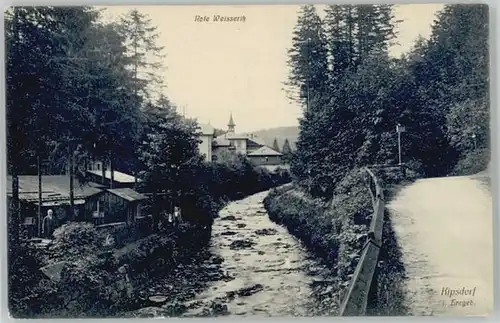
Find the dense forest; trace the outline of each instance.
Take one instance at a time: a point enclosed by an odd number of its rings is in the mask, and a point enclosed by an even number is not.
[[[127,302],[134,296],[118,297],[105,279],[117,282],[116,269],[123,264],[115,261],[123,256],[128,265],[137,263],[136,274],[158,267],[165,272],[174,265],[142,265],[165,258],[172,264],[178,260],[172,250],[164,246],[178,243],[179,252],[189,257],[188,249],[183,243],[201,248],[210,234],[212,221],[227,202],[279,185],[290,180],[286,173],[272,174],[255,166],[245,157],[239,155],[219,163],[207,161],[198,153],[199,127],[196,120],[183,117],[172,102],[163,94],[165,87],[162,71],[165,66],[165,49],[157,45],[159,33],[149,17],[133,9],[114,23],[103,22],[101,11],[91,7],[48,7],[13,7],[6,10],[6,73],[7,151],[8,174],[12,177],[12,194],[9,207],[9,301],[11,312],[17,317],[35,316],[47,313],[62,315],[60,311],[74,315],[110,315],[110,306],[95,300],[104,297],[115,298],[111,303]],[[147,211],[151,212],[154,231],[152,235],[134,242],[127,252],[115,251],[113,265],[103,265],[95,259],[106,253],[95,237],[99,236],[91,224],[69,222],[60,227],[55,234],[55,248],[63,248],[62,259],[79,265],[66,270],[69,274],[56,285],[39,272],[42,266],[61,260],[52,255],[50,259],[33,255],[26,242],[19,198],[19,175],[46,175],[69,174],[69,209],[74,208],[74,187],[90,181],[85,172],[91,160],[99,160],[116,170],[135,175],[141,179],[135,188],[150,195]],[[162,212],[170,208],[172,202],[182,208],[185,228],[172,235],[158,226]],[[80,277],[80,272],[93,281],[78,290],[85,296],[67,296],[65,290],[72,294],[75,284],[72,277]],[[63,300],[76,297],[75,308],[69,308]],[[47,299],[52,294],[56,299]]]
[[[12,209],[13,219],[19,221],[17,176],[21,174],[36,174],[41,168],[43,175],[70,173],[72,187],[86,181],[86,168],[89,161],[96,159],[107,162],[113,169],[136,175],[143,180],[138,188],[153,194],[153,213],[158,214],[172,199],[184,205],[196,214],[201,213],[215,214],[219,200],[228,195],[243,194],[261,187],[259,180],[270,182],[269,175],[262,171],[253,169],[247,160],[239,159],[231,165],[211,165],[200,156],[198,150],[198,126],[196,120],[180,116],[176,107],[164,94],[165,82],[161,73],[165,67],[165,49],[156,45],[159,34],[151,19],[136,10],[131,11],[116,22],[104,23],[100,11],[90,7],[14,7],[6,12],[6,40],[8,163],[9,173],[13,178],[13,198]],[[226,180],[226,191],[222,192],[212,186],[220,184],[218,176]],[[241,188],[241,181],[246,181],[245,176],[255,180],[252,185]],[[207,197],[209,191],[217,192],[217,196]]]
[[[336,184],[352,169],[373,164],[398,164],[398,153],[396,125],[401,124],[406,130],[401,137],[403,163],[424,177],[474,173],[485,169],[489,161],[489,80],[488,7],[484,5],[447,5],[437,14],[429,39],[418,38],[409,52],[398,58],[391,57],[390,48],[397,39],[397,26],[399,22],[394,18],[394,5],[328,5],[323,20],[313,5],[302,6],[293,37],[293,45],[289,52],[290,77],[288,82],[290,97],[305,107],[300,123],[300,135],[291,169],[298,182],[316,196],[331,196]]]

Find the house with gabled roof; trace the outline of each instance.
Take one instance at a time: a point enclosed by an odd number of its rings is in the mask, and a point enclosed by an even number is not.
[[[282,163],[281,159],[282,155],[281,153],[267,146],[262,146],[262,147],[252,152],[248,153],[247,157],[255,164],[260,166],[265,165],[281,165]]]
[[[212,150],[213,152],[212,144],[213,140],[214,142],[215,134],[215,128],[209,124],[199,124],[199,129],[200,127],[199,133],[200,143],[199,141],[198,147],[199,151],[202,156],[205,156],[205,160],[210,161],[212,160]]]
[[[213,140],[212,145],[212,149],[213,155],[217,155],[220,151],[230,151],[241,154],[246,155],[266,145],[263,139],[254,134],[250,133],[235,133],[235,124],[231,113],[228,125],[228,129],[226,133],[218,136]]]
[[[223,152],[237,153],[245,156],[257,166],[266,168],[271,171],[282,167],[287,168],[283,164],[281,158],[283,154],[266,145],[265,141],[258,136],[252,133],[236,133],[234,120],[232,114],[230,114],[227,131],[219,136],[213,137],[215,130],[211,125],[199,124],[201,131],[199,132],[200,140],[200,153],[211,157],[206,160],[216,161]],[[207,153],[209,146],[208,141],[211,137],[210,146],[211,154]]]

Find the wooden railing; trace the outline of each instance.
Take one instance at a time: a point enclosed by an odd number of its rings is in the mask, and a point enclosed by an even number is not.
[[[373,213],[368,234],[367,239],[361,251],[361,256],[357,265],[346,295],[343,300],[340,311],[340,316],[362,316],[366,314],[368,299],[378,261],[380,250],[382,246],[382,238],[384,219],[384,211],[385,205],[383,191],[373,172],[370,169],[366,168],[363,170],[367,173],[369,181],[369,190],[372,197],[373,207]]]

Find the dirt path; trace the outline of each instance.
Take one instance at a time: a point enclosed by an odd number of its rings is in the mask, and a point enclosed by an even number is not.
[[[402,190],[388,206],[397,240],[403,254],[403,259],[408,277],[407,286],[409,297],[409,307],[415,315],[484,315],[491,314],[493,310],[493,240],[492,197],[487,185],[472,177],[451,177],[420,180]]]

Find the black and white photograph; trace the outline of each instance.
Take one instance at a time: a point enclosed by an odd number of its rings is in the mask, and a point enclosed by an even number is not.
[[[4,9],[5,45],[6,169],[1,177],[6,196],[5,227],[8,310],[11,318],[125,318],[415,316],[489,316],[494,310],[492,166],[490,124],[490,8],[484,4],[285,4],[281,5],[217,5],[12,6]]]

